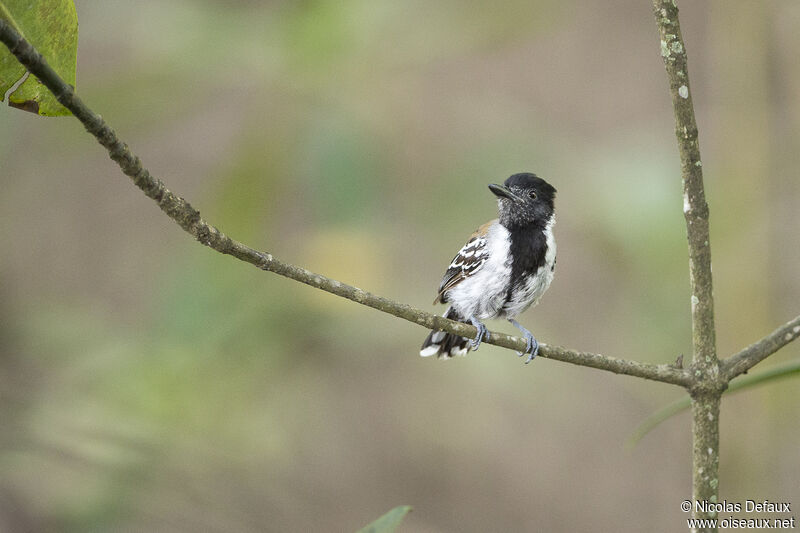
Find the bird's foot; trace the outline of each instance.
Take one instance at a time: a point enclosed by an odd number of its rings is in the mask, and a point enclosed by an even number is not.
[[[535,358],[538,353],[539,347],[539,343],[530,331],[525,328],[514,319],[507,319],[522,332],[526,341],[526,348],[524,352],[517,352],[518,357],[528,354],[528,359],[524,362],[527,364]]]
[[[529,363],[535,358],[538,353],[539,348],[539,344],[533,335],[529,332],[525,332],[524,334],[526,341],[526,348],[525,352],[518,353],[519,356],[524,356],[522,355],[528,354],[528,358],[526,359],[525,364]]]
[[[478,331],[475,339],[470,340],[471,350],[476,351],[484,339],[489,340],[489,333],[485,325],[480,322],[474,317],[470,317],[469,319],[472,325],[476,327]]]

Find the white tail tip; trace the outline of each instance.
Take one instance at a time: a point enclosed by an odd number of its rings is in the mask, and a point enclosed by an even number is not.
[[[428,357],[436,354],[439,350],[439,345],[429,345],[420,351],[420,356],[423,357]]]

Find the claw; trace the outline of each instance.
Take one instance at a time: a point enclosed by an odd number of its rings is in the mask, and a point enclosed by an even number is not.
[[[529,356],[525,363],[526,364],[530,363],[534,359],[538,353],[539,348],[539,344],[537,340],[531,335],[529,339],[529,345],[531,340],[534,348],[528,352]]]
[[[518,357],[527,354],[530,355],[525,362],[526,365],[533,360],[538,353],[539,348],[539,344],[531,332],[525,328],[514,319],[509,319],[507,320],[520,330],[523,334],[526,341],[526,348],[524,352],[517,352]]]
[[[474,317],[470,317],[469,319],[472,325],[476,327],[478,331],[475,339],[470,340],[471,350],[477,350],[481,343],[485,339],[489,340],[489,333],[485,325],[480,322]]]
[[[533,352],[535,339],[532,335],[524,335],[526,342],[526,349],[522,352],[516,352],[519,357]]]

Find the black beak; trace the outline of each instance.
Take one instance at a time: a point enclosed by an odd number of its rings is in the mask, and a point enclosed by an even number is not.
[[[511,190],[506,187],[502,185],[496,184],[489,184],[488,186],[492,193],[493,193],[498,197],[506,198],[515,201],[521,201],[521,198],[514,194]]]

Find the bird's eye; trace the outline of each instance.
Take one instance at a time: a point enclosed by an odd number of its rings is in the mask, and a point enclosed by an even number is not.
[[[529,198],[533,200],[537,199],[537,194],[535,191],[531,190],[528,194]]]

